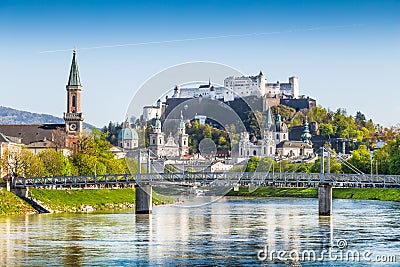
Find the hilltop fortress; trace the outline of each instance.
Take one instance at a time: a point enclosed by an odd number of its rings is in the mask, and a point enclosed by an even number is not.
[[[143,107],[142,121],[147,121],[155,119],[157,113],[162,118],[167,116],[171,110],[181,103],[189,99],[198,98],[205,98],[216,99],[226,103],[230,104],[240,99],[252,98],[255,105],[251,107],[266,113],[267,108],[281,104],[291,107],[297,110],[304,109],[309,109],[316,106],[316,100],[306,97],[300,96],[299,82],[299,78],[293,76],[288,78],[288,82],[282,83],[278,81],[274,83],[267,82],[262,70],[257,76],[231,76],[224,79],[224,86],[213,85],[210,80],[207,84],[202,84],[197,87],[185,87],[175,86],[172,96],[166,98],[165,102],[158,101],[156,105]]]

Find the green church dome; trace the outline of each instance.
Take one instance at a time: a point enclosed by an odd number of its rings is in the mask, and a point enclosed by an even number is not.
[[[121,140],[138,140],[138,135],[136,131],[134,129],[130,128],[124,128],[119,132],[118,137],[118,139]]]

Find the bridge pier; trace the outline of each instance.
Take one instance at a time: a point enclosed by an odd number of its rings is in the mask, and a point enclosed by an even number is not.
[[[11,190],[11,192],[20,197],[24,198],[28,198],[29,194],[29,188],[27,187],[25,188],[15,188]]]
[[[319,215],[322,216],[331,216],[332,214],[332,187],[333,186],[328,183],[320,183],[318,187],[318,191],[319,211]]]
[[[135,208],[136,214],[151,214],[152,212],[152,186],[149,184],[145,184],[141,185],[137,184],[135,187],[136,191],[136,199]]]

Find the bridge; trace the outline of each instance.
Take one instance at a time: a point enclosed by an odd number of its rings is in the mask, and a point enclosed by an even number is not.
[[[300,187],[318,187],[319,211],[319,216],[330,216],[332,213],[332,187],[352,188],[359,187],[400,188],[400,176],[396,175],[381,175],[365,174],[341,159],[340,155],[336,155],[336,158],[358,174],[330,174],[330,154],[333,152],[329,149],[321,148],[321,173],[300,173],[250,172],[187,172],[163,173],[144,173],[130,174],[113,174],[82,176],[45,177],[27,178],[14,178],[12,184],[15,190],[21,190],[19,194],[27,196],[27,191],[29,187],[50,188],[79,188],[111,186],[135,186],[136,190],[136,199],[135,208],[137,214],[143,213],[148,214],[152,212],[152,185],[156,185],[203,186],[209,188],[211,193],[216,187],[232,188],[238,185],[244,185],[255,188],[259,186]],[[139,152],[138,162],[140,166],[140,154]],[[326,172],[324,160],[326,156]]]
[[[159,174],[155,173],[145,174],[112,174],[81,176],[38,177],[32,178],[13,178],[13,188],[79,188],[93,186],[122,186],[135,185],[140,183],[161,184],[190,185],[221,185],[228,186],[243,185],[262,186],[260,185],[271,186],[306,187],[317,187],[321,182],[328,183],[335,187],[349,188],[358,187],[399,188],[400,188],[400,175],[378,175],[356,174],[333,174],[325,173],[321,179],[321,173],[298,173],[286,172],[282,173],[262,172],[188,172],[184,173],[163,173]]]
[[[197,186],[204,186],[210,189],[210,192],[219,187],[228,188],[232,188],[238,185],[244,185],[255,188],[259,186],[294,187],[318,187],[319,213],[322,216],[330,216],[332,213],[332,187],[350,188],[359,187],[400,188],[400,176],[392,175],[343,174],[319,173],[299,173],[249,172],[187,172],[185,173],[166,173],[108,174],[102,175],[80,176],[43,177],[29,178],[14,178],[12,184],[18,195],[26,199],[28,188],[80,188],[114,186],[135,186],[136,190],[136,203],[135,208],[137,214],[143,213],[148,214],[152,212],[152,186],[157,185],[168,185],[192,187]]]

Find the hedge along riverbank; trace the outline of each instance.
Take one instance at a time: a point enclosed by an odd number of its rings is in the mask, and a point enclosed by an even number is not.
[[[344,199],[360,199],[371,200],[394,201],[400,201],[400,189],[392,188],[333,188],[332,195],[333,193],[333,198]],[[265,187],[258,187],[254,192],[249,192],[248,187],[240,187],[238,191],[231,190],[226,196],[235,196],[258,197],[293,197],[316,198],[318,197],[318,188],[287,188]]]
[[[29,195],[39,203],[52,211],[63,212],[76,212],[98,210],[118,210],[134,208],[135,200],[135,188],[124,188],[122,189],[75,189],[61,190],[39,189],[29,189]],[[152,200],[154,205],[168,204],[176,202],[173,198],[161,195],[153,191],[153,195]]]

